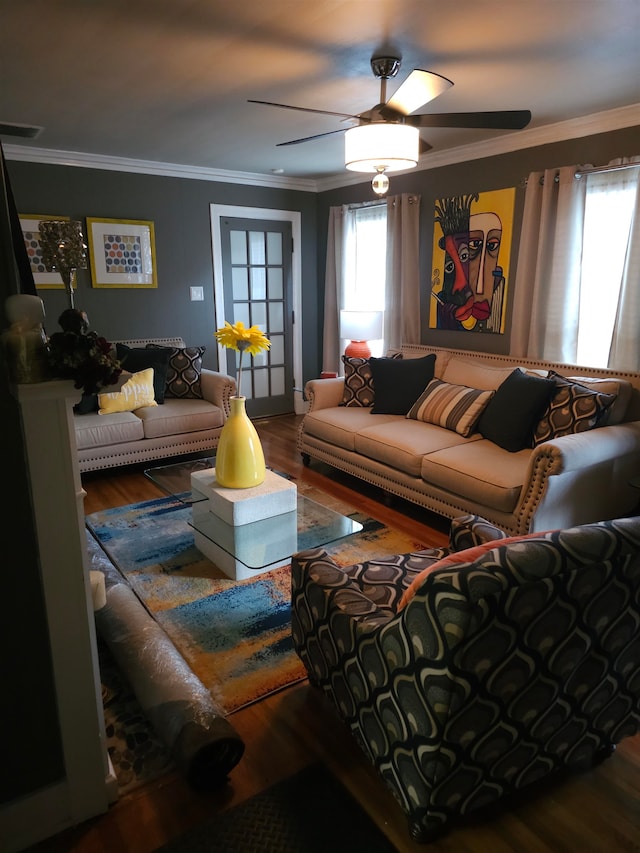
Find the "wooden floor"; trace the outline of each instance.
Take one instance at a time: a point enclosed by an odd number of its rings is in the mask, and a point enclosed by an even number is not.
[[[212,793],[194,793],[177,772],[120,799],[106,814],[31,848],[39,853],[148,853],[216,813],[237,804],[313,762],[323,761],[355,796],[400,851],[500,853],[591,852],[640,851],[640,736],[625,740],[610,759],[597,768],[545,786],[543,791],[529,792],[507,807],[500,806],[427,846],[415,844],[408,836],[405,817],[328,703],[316,690],[302,683],[233,714],[229,719],[246,743],[246,752],[224,787]],[[304,469],[296,450],[296,435],[299,417],[287,416],[256,422],[269,466],[286,471],[354,505],[359,510],[432,545],[446,545],[448,522],[400,500],[393,508],[385,506],[378,491],[317,462]],[[156,497],[162,494],[143,475],[142,466],[83,476],[86,513]],[[319,816],[324,805],[318,802]]]

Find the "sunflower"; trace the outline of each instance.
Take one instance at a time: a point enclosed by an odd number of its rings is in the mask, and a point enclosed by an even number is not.
[[[216,341],[225,347],[240,352],[237,373],[237,396],[240,396],[242,360],[245,351],[251,355],[255,355],[270,348],[270,341],[258,326],[245,327],[241,320],[233,324],[226,322],[224,326],[215,332]]]

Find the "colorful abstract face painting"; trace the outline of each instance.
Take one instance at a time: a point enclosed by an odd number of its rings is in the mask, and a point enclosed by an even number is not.
[[[450,330],[503,333],[505,325],[507,285],[509,278],[509,269],[515,189],[508,189],[481,194],[470,194],[437,200],[435,205],[433,255],[429,327]]]

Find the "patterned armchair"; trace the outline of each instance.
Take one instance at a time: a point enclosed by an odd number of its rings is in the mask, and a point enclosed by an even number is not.
[[[611,753],[617,743],[640,728],[640,518],[628,518],[511,538],[478,517],[468,516],[452,522],[450,549],[422,551],[340,568],[322,549],[295,554],[292,564],[292,631],[296,651],[306,666],[311,682],[324,690],[408,816],[410,834],[423,842],[446,830],[451,821],[564,768],[584,768]]]

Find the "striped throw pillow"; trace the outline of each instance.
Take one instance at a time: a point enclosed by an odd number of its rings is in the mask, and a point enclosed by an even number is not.
[[[456,432],[464,437],[471,435],[483,411],[496,391],[485,391],[464,386],[447,383],[441,380],[434,379],[429,382],[424,391],[407,414],[407,418],[425,421]]]

